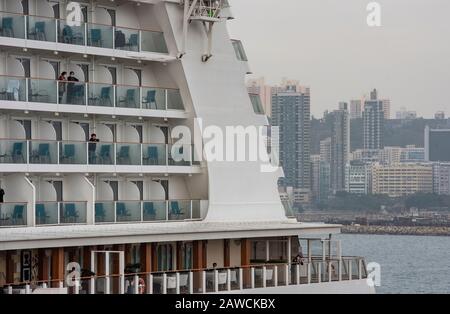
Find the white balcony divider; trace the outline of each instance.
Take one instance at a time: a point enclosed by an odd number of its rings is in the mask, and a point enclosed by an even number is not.
[[[274,271],[273,275],[274,281],[274,286],[277,287],[278,285],[278,266],[276,265],[274,265]]]
[[[147,288],[146,286],[147,290],[147,294],[153,294],[153,275],[151,274],[147,274]]]
[[[206,271],[202,271],[202,293],[206,293]]]
[[[267,278],[266,270],[266,266],[263,266],[263,275],[262,273],[263,286],[265,289],[266,285],[266,280],[267,282],[266,276]]]
[[[243,269],[241,268],[239,268],[239,289],[242,290],[243,290]]]
[[[191,270],[189,273],[189,294],[193,294],[194,293],[193,282],[193,273]]]
[[[307,266],[307,284],[311,284],[311,263],[308,263]]]
[[[348,272],[349,280],[352,280],[353,279],[352,270],[352,265],[351,260],[348,260]]]
[[[358,278],[361,279],[362,279],[362,259],[358,259]]]
[[[231,270],[229,269],[227,269],[227,291],[231,291]]]
[[[317,263],[318,267],[317,269],[318,283],[321,283],[321,263],[319,263],[321,262]]]
[[[162,292],[163,294],[167,294],[167,275],[165,272],[163,275],[162,288]]]
[[[136,273],[134,276],[133,283],[134,281],[133,288],[133,294],[139,294],[139,277]]]
[[[296,270],[296,284],[299,285],[300,283],[300,264],[296,264],[295,266]]]
[[[251,267],[251,287],[252,289],[255,288],[255,271],[254,267]]]
[[[176,294],[180,294],[180,274],[178,271],[176,274]]]
[[[214,270],[214,291],[217,292],[219,291],[219,286],[218,282],[219,278],[218,274],[218,270],[216,270],[218,269]]]

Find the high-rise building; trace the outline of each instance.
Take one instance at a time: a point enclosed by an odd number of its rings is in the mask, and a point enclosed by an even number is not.
[[[331,168],[331,188],[333,193],[345,190],[345,166],[348,161],[350,150],[350,122],[348,112],[345,108],[331,112],[332,126],[331,149],[331,160],[330,164]]]
[[[347,164],[345,170],[345,188],[346,192],[354,194],[369,194],[371,191],[371,165],[363,162],[357,161],[352,161]]]
[[[331,161],[331,141],[332,141],[331,137],[330,137],[320,141],[320,155],[321,161],[327,162],[330,163]]]
[[[390,99],[382,99],[383,107],[384,118],[385,120],[389,120],[391,115],[391,103]]]
[[[351,119],[355,119],[362,118],[362,101],[360,100],[350,100],[350,117]]]
[[[443,163],[435,162],[437,163],[433,163],[433,193],[441,195],[450,195],[450,163]]]
[[[363,115],[363,125],[364,149],[379,149],[383,148],[383,135],[384,119],[383,102],[377,99],[377,91],[374,89],[371,93],[371,99],[365,101]]]
[[[281,185],[286,186],[291,186],[297,189],[310,189],[310,185],[311,181],[310,174],[311,167],[310,162],[310,97],[309,88],[300,87],[296,81],[292,82],[285,80],[282,87],[278,87],[272,97],[272,109],[271,126],[279,126],[279,149],[280,161],[284,171],[285,177],[281,179]]]
[[[385,194],[391,197],[398,197],[413,194],[418,192],[431,193],[433,192],[433,170],[431,165],[412,163],[401,163],[403,164],[389,165],[385,165],[377,164],[372,166],[372,194]]]
[[[272,88],[272,87],[266,84],[265,82],[265,78],[263,77],[259,77],[261,78],[253,79],[249,79],[247,82],[247,88],[250,94],[254,94],[259,95],[262,106],[265,114],[270,117],[271,115]]]
[[[425,131],[425,136],[424,140],[425,148],[425,160],[428,161],[446,162],[450,162],[450,129],[430,129],[429,126],[426,126]]]

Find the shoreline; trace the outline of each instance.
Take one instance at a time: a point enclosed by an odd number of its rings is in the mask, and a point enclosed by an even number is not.
[[[352,225],[343,225],[341,229],[341,234],[367,234],[390,235],[403,235],[426,236],[450,236],[450,227],[441,227],[419,226],[390,226],[372,225],[366,226],[362,225],[358,226]]]

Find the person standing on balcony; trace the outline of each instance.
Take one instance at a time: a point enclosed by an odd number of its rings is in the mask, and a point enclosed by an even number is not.
[[[4,189],[0,187],[0,203],[3,203],[4,201],[4,197],[5,193]]]
[[[67,86],[67,102],[68,104],[72,104],[72,99],[76,91],[77,85],[76,87],[75,83],[68,83]],[[68,82],[79,82],[79,80],[75,77],[75,73],[72,71],[71,71],[68,78],[67,79]]]
[[[96,146],[97,146],[96,142],[99,142],[99,139],[97,138],[95,133],[92,133],[90,138],[89,141],[88,147],[89,159],[89,163],[94,163],[95,159]]]
[[[58,78],[59,83],[58,84],[59,103],[61,103],[63,99],[64,94],[66,91],[66,83],[67,79],[66,78],[67,72],[63,71],[61,74]]]

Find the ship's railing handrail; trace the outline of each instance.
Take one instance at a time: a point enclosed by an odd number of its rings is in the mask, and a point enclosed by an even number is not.
[[[125,278],[131,279],[129,282],[131,289],[129,293],[135,294],[200,293],[211,293],[283,286],[307,285],[317,283],[340,281],[360,280],[367,277],[364,258],[360,257],[348,257],[344,256],[342,260],[330,261],[311,261],[303,260],[302,263],[268,263],[215,268],[206,268],[166,271],[142,272],[133,272],[121,274],[95,275],[79,277],[72,280],[73,285],[68,288],[67,281],[60,279],[41,280],[10,283],[3,285],[6,293],[13,293],[13,287],[25,286],[25,293],[31,293],[33,288],[45,288],[49,286],[62,288],[67,287],[69,293],[76,294],[80,293],[80,288],[86,289],[85,293],[95,294],[100,279],[104,281],[104,290],[100,293],[125,293]],[[351,262],[346,265],[341,261],[345,259],[357,261],[357,270],[351,270]],[[111,291],[111,279],[120,281],[115,292]],[[158,289],[154,289],[154,282],[157,282]],[[184,283],[179,279],[184,275]],[[232,280],[231,272],[235,272]]]
[[[79,143],[96,144],[101,145],[102,143],[105,144],[117,144],[136,145],[140,144],[147,145],[166,145],[191,146],[195,144],[190,143],[178,143],[152,142],[134,142],[106,141],[100,140],[102,141],[94,142],[90,141],[72,140],[60,140],[40,138],[27,139],[19,138],[6,138],[0,137],[0,141],[21,141],[26,142],[24,141],[33,142],[33,141],[40,142],[47,142],[70,143]]]
[[[35,77],[28,77],[15,75],[5,74],[0,74],[0,78],[1,77],[30,80],[37,80],[52,81],[60,83],[71,84],[87,84],[106,85],[115,86],[122,87],[120,86],[126,87],[139,88],[141,87],[147,89],[151,89],[170,90],[179,91],[179,89],[174,87],[155,86],[145,85],[137,85],[117,83],[98,82],[88,81],[73,81],[53,79],[49,78]]]
[[[121,29],[127,29],[137,31],[142,31],[159,33],[163,33],[163,31],[154,29],[140,28],[136,28],[125,26],[117,25],[113,25],[95,22],[88,22],[80,21],[81,24],[94,25],[102,26],[115,27]],[[52,20],[61,21],[65,22],[67,20],[63,18],[58,18],[47,16],[40,15],[26,14],[14,12],[12,12],[0,10],[0,14],[7,14],[26,17],[29,16],[29,17],[45,19]]]
[[[188,143],[174,143],[170,144],[162,143],[108,142],[101,141],[97,142],[85,141],[81,141],[38,139],[0,139],[0,164],[48,164],[63,165],[67,164],[88,165],[118,165],[141,166],[187,166],[200,165],[201,161],[196,157],[194,144]]]

